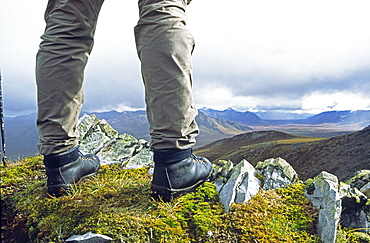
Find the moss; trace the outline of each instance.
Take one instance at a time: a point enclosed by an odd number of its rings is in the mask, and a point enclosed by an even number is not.
[[[358,229],[344,228],[340,226],[339,227],[336,242],[337,243],[369,243],[370,241],[370,234],[368,233],[360,232],[360,230],[366,230],[364,229]]]
[[[148,168],[129,170],[122,169],[119,165],[102,166],[99,174],[82,182],[72,188],[67,195],[58,198],[54,198],[47,194],[45,175],[37,180],[32,179],[36,175],[44,175],[44,170],[41,158],[36,159],[26,159],[7,168],[2,168],[2,175],[6,175],[2,180],[2,190],[7,196],[4,200],[4,204],[11,204],[15,205],[7,213],[14,212],[14,217],[13,225],[21,221],[26,223],[29,240],[33,242],[62,242],[72,235],[86,233],[90,231],[107,235],[119,242],[181,242],[198,241],[209,236],[210,232],[215,233],[222,222],[223,208],[218,202],[218,195],[213,184],[206,183],[193,192],[180,197],[169,203],[158,202],[153,200],[149,195],[149,188],[151,177],[148,173]],[[16,187],[27,181],[21,189]]]
[[[46,189],[46,179],[41,157],[31,157],[5,167],[1,167],[2,217],[2,225],[5,230],[2,234],[2,242],[64,242],[69,236],[85,234],[90,231],[110,236],[116,242],[276,242],[280,241],[293,242],[320,242],[314,232],[316,214],[315,210],[303,195],[304,184],[295,184],[284,189],[262,191],[245,204],[233,205],[230,213],[224,214],[222,206],[219,202],[219,196],[212,183],[205,183],[193,192],[184,195],[168,203],[155,201],[149,195],[151,177],[148,173],[148,168],[125,170],[119,165],[111,165],[103,166],[97,175],[74,186],[67,195],[58,198],[54,198],[48,195]],[[348,239],[350,232],[344,231]]]
[[[317,216],[316,210],[312,206],[310,202],[304,197],[303,193],[304,185],[297,183],[282,189],[265,191],[261,191],[246,204],[235,204],[232,206],[229,218],[233,225],[241,236],[241,242],[278,242],[282,241],[291,242],[320,242],[316,234],[315,236],[314,229],[315,223]]]

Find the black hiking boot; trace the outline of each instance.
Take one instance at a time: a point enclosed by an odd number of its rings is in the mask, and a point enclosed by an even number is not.
[[[154,160],[155,164],[152,183],[151,186],[152,194],[151,196],[156,199],[160,199],[166,202],[170,201],[174,197],[190,191],[209,179],[212,173],[212,166],[208,159],[194,155],[191,149],[185,150],[179,150],[154,150]]]
[[[57,197],[61,196],[76,183],[83,179],[96,174],[100,166],[100,161],[97,156],[92,154],[84,155],[76,147],[69,152],[64,154],[56,155],[48,155],[44,156],[44,163],[46,168],[48,193],[52,195]]]

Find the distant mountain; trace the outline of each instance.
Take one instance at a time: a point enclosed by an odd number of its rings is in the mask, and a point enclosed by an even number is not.
[[[217,161],[220,159],[230,160],[237,163],[244,159],[248,160],[251,164],[255,165],[258,161],[262,161],[268,158],[272,158],[281,157],[288,161],[294,168],[303,180],[314,177],[323,170],[337,175],[340,180],[348,179],[356,171],[370,168],[370,125],[360,131],[327,139],[301,136],[296,136],[276,131],[260,131],[247,133],[235,136],[231,138],[221,140],[197,149],[195,154],[206,157],[213,161]]]
[[[200,111],[209,116],[216,118],[221,118],[240,123],[240,124],[249,125],[247,126],[254,125],[259,125],[264,124],[264,122],[260,117],[253,113],[248,111],[242,112],[237,111],[231,108],[222,111],[210,109],[208,108],[204,108],[200,110]]]
[[[33,156],[37,153],[37,149],[36,145],[38,141],[38,131],[36,125],[36,113],[24,116],[12,117],[13,118],[5,117],[4,120],[5,150],[6,156],[11,159],[15,159],[22,158],[29,156]]]
[[[358,130],[370,124],[370,111],[341,111],[325,112],[305,119],[285,120],[272,120],[262,119],[253,113],[249,112],[241,112],[230,109],[220,111],[209,109],[201,109],[196,120],[199,125],[201,132],[197,140],[197,147],[202,146],[221,139],[230,137],[253,130],[277,130],[288,131],[293,134],[326,137],[330,137],[348,132]],[[5,117],[5,132],[6,154],[8,158],[13,159],[36,155],[37,151],[36,145],[38,141],[38,132],[36,128],[36,113],[26,116],[22,116],[11,118]],[[105,119],[115,129],[120,133],[128,133],[139,139],[150,140],[149,135],[149,126],[147,120],[145,111],[140,110],[138,111],[129,111],[119,112],[115,111],[103,112],[93,112],[100,119]],[[325,131],[317,128],[321,124],[325,124]],[[334,129],[339,124],[343,125],[345,129]],[[287,128],[291,124],[295,124]]]
[[[135,111],[125,111],[121,112],[113,111],[98,113],[95,112],[86,114],[95,114],[98,119],[105,119],[113,128],[119,132],[119,134],[126,133],[131,135],[138,139],[144,139],[148,141],[150,140],[149,133],[149,125],[146,116],[146,112],[143,110],[139,110]]]
[[[196,121],[200,128],[201,132],[197,139],[197,146],[201,146],[222,138],[229,137],[252,130],[250,127],[231,121],[221,118],[215,118],[208,116],[201,111],[199,111]],[[115,112],[93,113],[100,119],[104,119],[116,130],[120,133],[127,133],[139,139],[144,139],[148,141],[150,140],[149,131],[149,125],[147,120],[145,111],[141,110],[142,111],[125,111],[121,113]]]
[[[262,119],[254,113],[246,111],[247,112],[241,112],[234,110],[231,108],[222,111],[204,108],[201,111],[208,115],[216,118],[221,117],[225,119],[233,121],[249,126],[263,126],[276,125],[299,124],[323,124],[328,123],[343,124],[341,125],[347,124],[360,123],[364,126],[370,124],[370,110],[350,111],[330,111],[321,113],[307,118],[301,119]]]
[[[9,159],[16,159],[34,155],[37,154],[37,149],[36,145],[38,141],[38,132],[36,126],[36,113],[26,116],[21,116],[13,118],[5,118],[5,132],[6,154]],[[121,134],[126,133],[131,135],[138,139],[150,140],[148,122],[146,116],[146,112],[142,110],[130,111],[119,112],[115,111],[90,113],[86,112],[81,112],[81,115],[85,114],[95,114],[98,119],[104,119],[116,130]],[[201,130],[200,134],[197,138],[197,146],[202,146],[211,142],[224,138],[229,137],[252,130],[252,129],[247,126],[221,118],[216,118],[210,117],[201,112],[200,111],[196,120]]]
[[[195,147],[201,146],[220,139],[229,137],[252,130],[251,128],[245,125],[232,121],[222,118],[214,118],[205,114],[203,111],[199,111],[197,118],[196,116],[196,121],[198,125],[200,130],[200,134],[197,138],[197,146]]]

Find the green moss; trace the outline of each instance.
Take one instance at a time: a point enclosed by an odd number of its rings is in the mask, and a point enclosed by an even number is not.
[[[245,204],[234,204],[228,214],[223,213],[223,208],[219,201],[219,196],[212,183],[205,183],[193,192],[184,195],[168,203],[155,201],[150,196],[150,185],[151,177],[148,173],[148,168],[125,170],[119,165],[103,166],[97,175],[74,186],[67,195],[57,198],[50,197],[46,190],[46,179],[41,157],[31,157],[5,167],[1,167],[2,218],[7,219],[8,225],[3,226],[5,230],[3,242],[12,242],[8,239],[23,237],[19,242],[27,242],[27,237],[30,242],[64,242],[69,236],[85,234],[90,231],[110,236],[116,242],[277,242],[281,241],[290,242],[320,242],[314,232],[317,212],[303,195],[304,184],[295,184],[283,189],[262,191]],[[346,238],[353,237],[349,231],[343,231]]]
[[[233,204],[229,217],[232,224],[239,232],[242,242],[278,242],[282,241],[291,242],[320,242],[317,236],[314,232],[314,226],[317,215],[316,211],[308,200],[304,197],[303,193],[304,185],[297,183],[282,189],[265,191],[261,191],[246,204]]]
[[[58,198],[54,198],[47,194],[45,175],[37,180],[31,180],[37,175],[44,175],[44,170],[41,158],[33,159],[26,159],[16,164],[2,169],[2,190],[7,196],[4,200],[4,204],[12,203],[14,206],[10,211],[14,212],[14,224],[25,220],[29,239],[33,242],[63,242],[67,238],[76,234],[83,234],[90,231],[107,235],[111,237],[117,242],[181,242],[198,241],[205,237],[209,237],[209,232],[216,232],[218,225],[222,224],[223,207],[218,203],[218,195],[213,184],[206,183],[193,192],[185,195],[168,203],[154,201],[150,196],[149,188],[151,177],[148,173],[148,168],[126,170],[118,165],[103,166],[98,174],[90,179],[82,182],[72,188],[67,195]],[[21,190],[15,189],[26,181]]]
[[[337,243],[369,243],[370,241],[370,234],[368,233],[360,232],[360,230],[366,230],[364,229],[358,229],[344,228],[340,226],[339,227],[336,242]]]

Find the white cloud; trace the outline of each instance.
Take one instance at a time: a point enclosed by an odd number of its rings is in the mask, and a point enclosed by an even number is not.
[[[335,110],[370,110],[370,97],[367,95],[356,93],[344,92],[328,93],[316,92],[305,96],[302,100],[302,110],[311,113],[318,113],[326,111]]]
[[[344,0],[309,1],[285,0],[280,1],[270,0],[255,1],[247,0],[235,0],[231,2],[206,0],[194,0],[188,7],[188,25],[196,40],[196,46],[194,56],[194,93],[197,107],[205,106],[220,109],[231,107],[242,109],[292,109],[323,110],[330,106],[334,109],[369,109],[368,100],[365,94],[370,92],[370,18],[367,0],[350,1]],[[96,35],[95,45],[86,70],[86,108],[100,110],[116,107],[122,109],[144,106],[143,91],[138,60],[135,48],[133,29],[138,19],[137,1],[110,0],[104,3],[99,20]],[[4,109],[7,114],[35,108],[35,90],[34,73],[35,57],[44,27],[43,15],[47,2],[41,1],[7,0],[0,3],[0,46],[6,47],[0,50],[4,92]],[[364,98],[356,102],[350,102],[360,96]],[[315,104],[315,99],[322,99],[321,103]],[[343,103],[347,96],[352,98]],[[333,99],[339,102],[335,107]],[[338,94],[343,94],[340,99]]]

